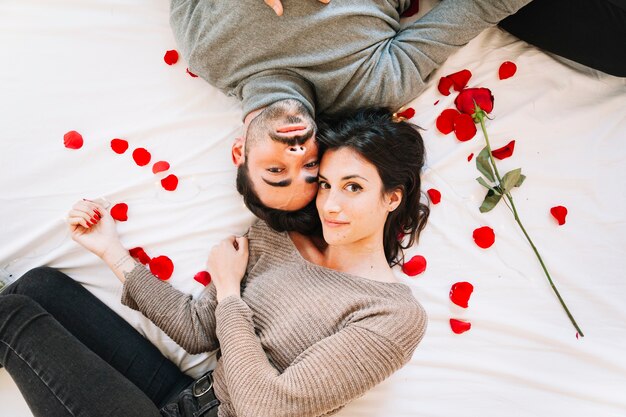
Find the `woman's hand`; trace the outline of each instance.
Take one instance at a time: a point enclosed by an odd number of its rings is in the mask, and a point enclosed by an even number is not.
[[[212,248],[207,264],[207,269],[211,275],[211,279],[216,288],[218,302],[227,297],[233,295],[240,296],[240,285],[246,270],[248,259],[248,238],[231,236]]]
[[[273,9],[278,16],[282,16],[283,12],[283,8],[281,0],[264,0],[265,3]],[[327,4],[331,1],[329,0],[317,0],[322,3]],[[304,0],[299,0],[302,1]]]
[[[107,253],[119,248],[122,246],[119,239],[114,220],[100,204],[87,200],[81,200],[74,204],[68,214],[67,221],[71,233],[72,239],[99,257],[104,259]]]

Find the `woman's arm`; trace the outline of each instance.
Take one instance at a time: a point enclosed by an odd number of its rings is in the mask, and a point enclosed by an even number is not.
[[[282,373],[275,369],[269,361],[255,332],[251,309],[238,297],[227,297],[220,302],[216,310],[217,332],[230,396],[238,416],[319,416],[337,410],[385,379],[409,360],[415,347],[424,333],[426,318],[421,309],[408,307],[391,310],[376,317],[369,317],[348,325],[335,334],[320,341],[306,350]],[[401,330],[391,332],[387,329],[394,327]]]
[[[159,279],[134,260],[120,242],[113,219],[101,205],[84,199],[75,204],[69,213],[67,220],[73,240],[77,242],[98,256],[105,262],[123,284],[122,303],[142,313],[184,349],[192,354],[214,350],[219,346],[215,333],[215,308],[217,304],[215,288],[211,285],[207,287],[200,298],[195,300],[189,295],[176,290],[170,284]]]

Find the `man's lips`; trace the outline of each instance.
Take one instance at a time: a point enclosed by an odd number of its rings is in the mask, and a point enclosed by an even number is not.
[[[299,124],[296,124],[292,125],[286,125],[281,127],[277,129],[276,130],[277,133],[289,133],[296,132],[305,131],[309,128],[308,127],[307,125]]]

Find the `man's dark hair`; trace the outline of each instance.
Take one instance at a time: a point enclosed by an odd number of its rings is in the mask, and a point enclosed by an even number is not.
[[[237,191],[243,196],[244,204],[255,216],[264,221],[273,229],[280,232],[287,231],[295,231],[306,235],[321,234],[321,224],[314,199],[302,209],[295,211],[289,211],[271,208],[264,205],[256,193],[249,175],[247,162],[245,162],[238,167],[237,172],[236,183]]]

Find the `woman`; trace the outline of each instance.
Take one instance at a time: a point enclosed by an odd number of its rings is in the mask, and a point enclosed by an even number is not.
[[[213,281],[197,301],[177,291],[135,262],[119,241],[113,221],[98,204],[85,200],[77,203],[67,217],[74,239],[104,260],[124,284],[122,302],[144,314],[191,354],[220,348],[217,368],[185,389],[192,382],[122,320],[62,273],[48,269],[36,269],[12,285],[0,298],[0,360],[16,382],[36,416],[89,415],[155,416],[160,415],[279,416],[285,415],[318,416],[335,412],[407,363],[425,331],[426,315],[408,287],[396,281],[390,265],[402,261],[402,245],[397,236],[404,234],[404,248],[413,243],[425,223],[429,211],[420,202],[420,172],[424,159],[423,143],[416,129],[406,122],[395,122],[386,110],[368,109],[321,122],[319,138],[326,150],[320,165],[320,190],[316,201],[324,239],[271,230],[263,221],[253,225],[247,237],[229,238],[211,250],[207,266]],[[62,312],[68,303],[78,306],[72,318]],[[196,414],[184,409],[197,397]]]

